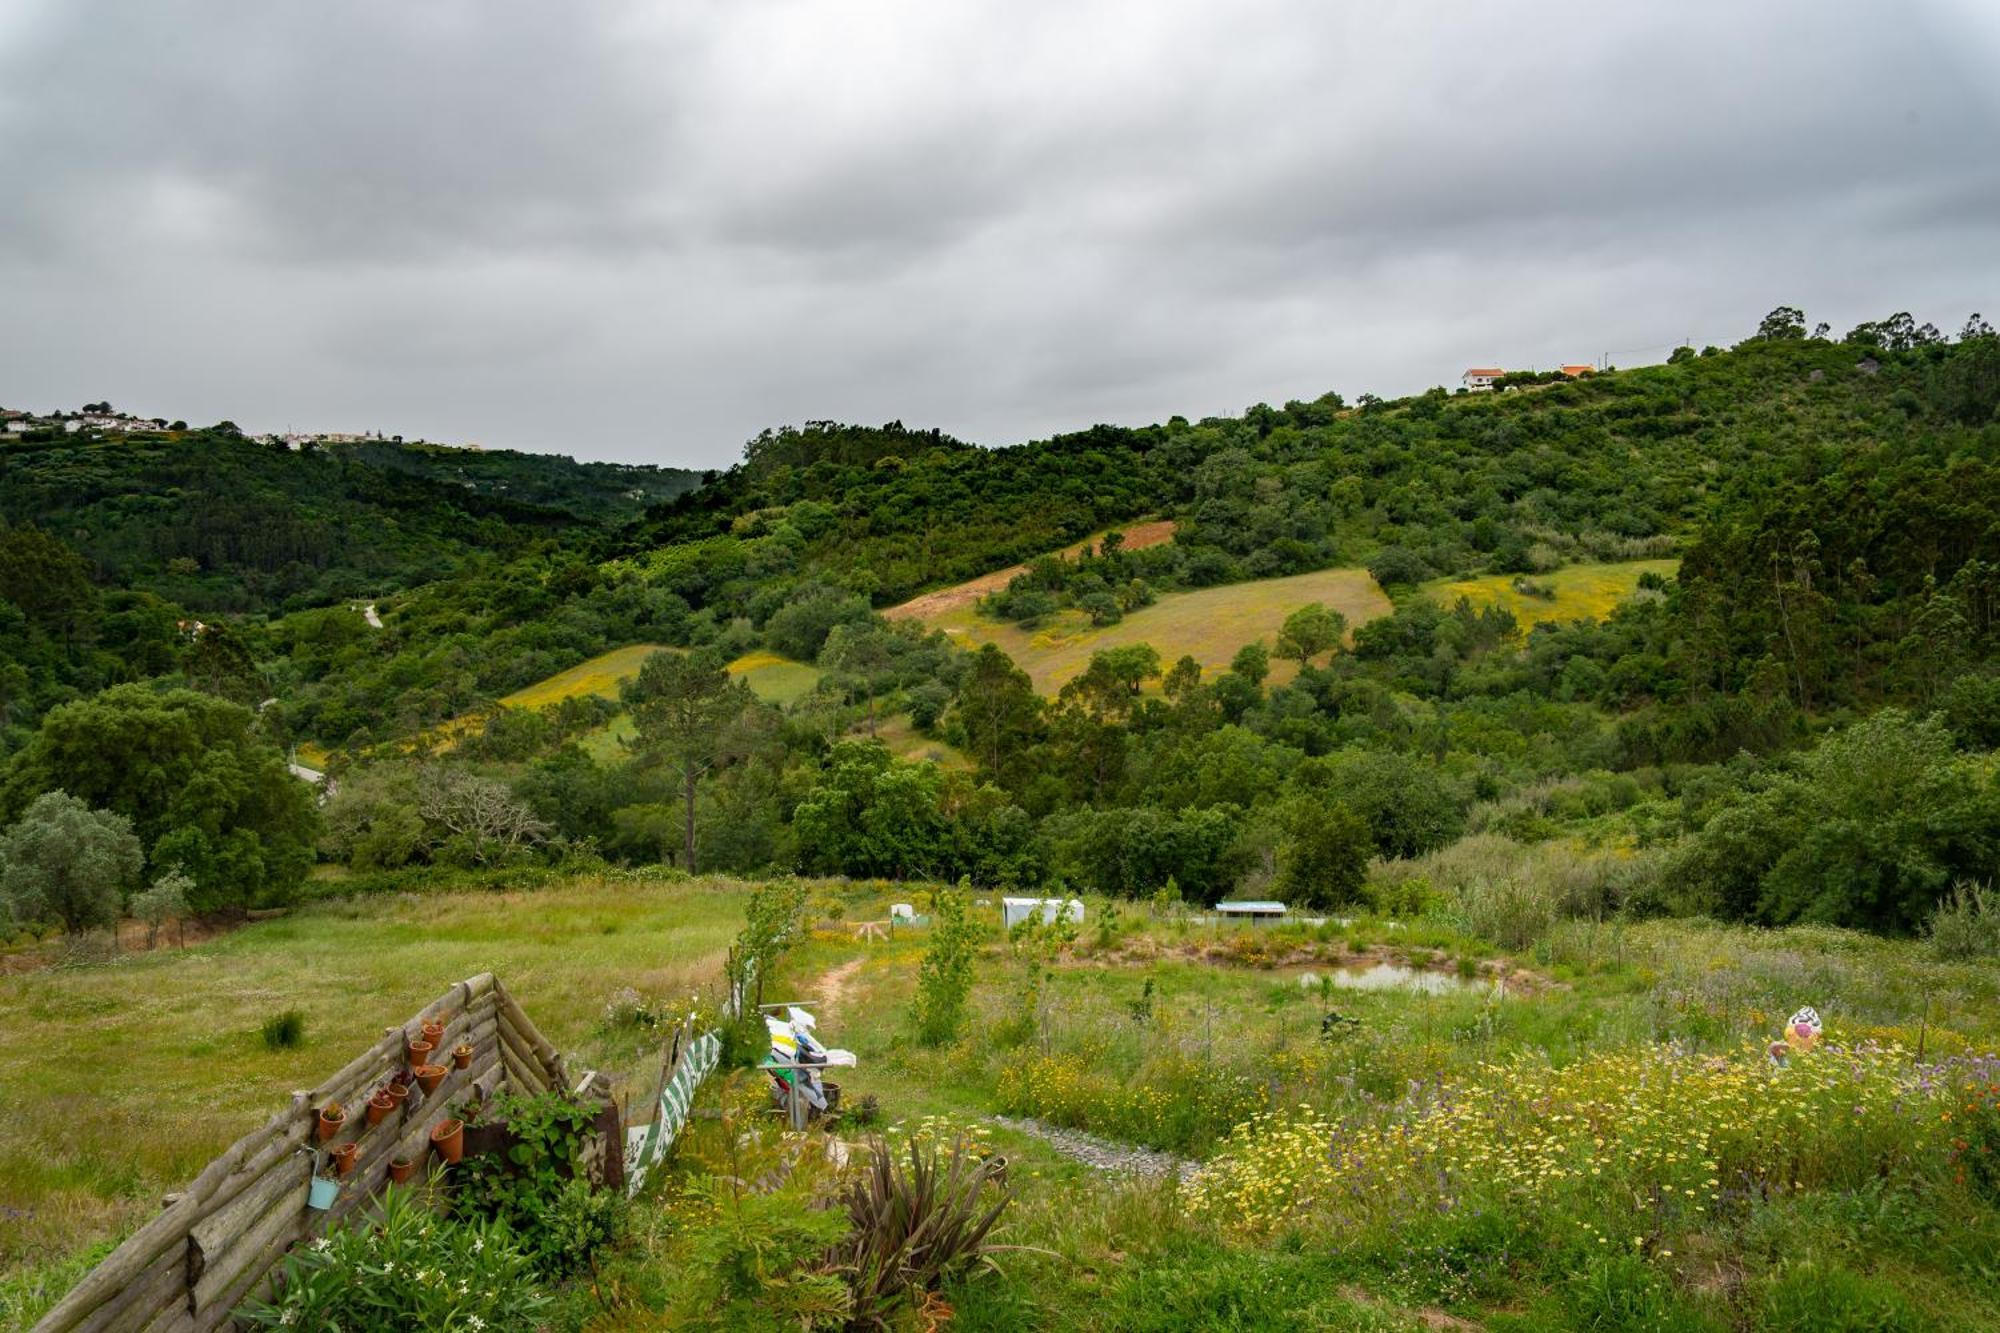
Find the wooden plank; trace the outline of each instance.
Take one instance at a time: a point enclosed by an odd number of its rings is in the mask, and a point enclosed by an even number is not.
[[[186,1307],[184,1300],[177,1300],[171,1303],[144,1326],[143,1333],[192,1333],[194,1322]]]
[[[311,1163],[301,1159],[296,1170],[274,1172],[286,1187],[263,1195],[267,1206],[244,1220],[243,1227],[207,1263],[204,1271],[195,1278],[190,1293],[190,1307],[199,1322],[253,1265],[256,1260],[280,1240],[291,1241],[306,1235],[312,1214],[306,1203]]]
[[[75,1333],[94,1313],[132,1288],[170,1251],[176,1263],[184,1261],[183,1247],[194,1225],[257,1184],[274,1163],[308,1140],[318,1109],[329,1097],[350,1103],[400,1068],[404,1051],[386,1036],[312,1091],[295,1097],[292,1103],[212,1160],[183,1191],[89,1273],[35,1325],[36,1333]],[[501,987],[488,971],[458,983],[419,1013],[411,1026],[448,1010],[463,1016],[489,996],[497,1005]],[[366,1114],[357,1111],[342,1134],[355,1135]]]
[[[311,1175],[315,1156],[301,1151],[294,1162],[278,1162],[263,1178],[244,1190],[227,1205],[199,1221],[189,1232],[187,1256],[187,1274],[189,1282],[197,1282],[232,1251],[238,1238],[247,1232],[281,1195],[296,1192]]]
[[[501,1044],[501,1051],[510,1090],[525,1095],[537,1095],[547,1090],[538,1067],[533,1064],[529,1058],[518,1053],[513,1047],[503,1040]]]
[[[159,1256],[171,1247],[178,1261],[188,1228],[208,1210],[210,1196],[216,1192],[217,1186],[278,1134],[297,1125],[296,1112],[288,1108],[210,1162],[174,1203],[148,1221],[87,1275],[35,1325],[35,1333],[72,1333],[99,1307],[138,1280]]]
[[[505,1019],[504,1010],[499,1030],[503,1052],[512,1058],[509,1067],[510,1076],[524,1085],[527,1091],[535,1093],[546,1091],[551,1085],[547,1072],[547,1066],[536,1055],[528,1041],[517,1033]]]
[[[187,1327],[203,1333],[232,1324],[234,1312],[250,1300],[268,1297],[289,1251],[303,1237],[283,1231],[273,1238],[263,1251],[251,1257],[233,1283],[219,1292],[209,1308],[193,1316]],[[306,1228],[308,1232],[312,1229],[309,1222]]]
[[[186,1308],[186,1267],[179,1253],[170,1251],[161,1255],[123,1289],[101,1304],[76,1326],[77,1333],[110,1333],[114,1330],[137,1329],[171,1307]]]
[[[542,1069],[545,1083],[564,1087],[568,1083],[561,1054],[539,1031],[504,986],[496,982],[495,991],[505,1024],[511,1025],[514,1032],[528,1043]]]

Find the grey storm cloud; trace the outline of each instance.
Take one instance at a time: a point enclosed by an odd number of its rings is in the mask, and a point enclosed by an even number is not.
[[[1465,364],[1658,359],[1678,340],[1730,342],[1781,301],[1840,326],[1905,308],[1949,328],[1974,309],[2000,314],[2000,15],[1987,0],[1638,4],[1595,7],[1172,0],[893,4],[840,0],[614,3],[11,0],[0,22],[0,403],[41,408],[96,400],[192,420],[388,433],[662,463],[725,465],[760,427],[813,418],[904,420],[999,445],[1101,421],[1137,423],[1339,391],[1397,393],[1454,380]]]

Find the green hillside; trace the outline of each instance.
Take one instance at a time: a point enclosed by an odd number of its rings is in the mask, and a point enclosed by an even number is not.
[[[263,444],[222,427],[207,430],[104,434],[41,432],[0,442],[0,522],[36,525],[71,544],[89,563],[96,582],[153,593],[197,612],[258,612],[383,594],[450,575],[482,557],[510,557],[542,544],[589,547],[593,529],[622,522],[644,506],[698,486],[702,475],[681,470],[597,463],[504,451],[477,451],[381,441],[300,449]]]
[[[1306,402],[980,450],[931,431],[816,424],[759,435],[739,466],[678,497],[564,461],[270,451],[227,433],[0,445],[0,1029],[0,1258],[0,1319],[29,1320],[277,1098],[445,983],[495,966],[582,1066],[649,1080],[685,1014],[721,1033],[731,1070],[709,1082],[676,1156],[628,1210],[543,1172],[559,1199],[519,1220],[552,1261],[494,1290],[550,1292],[549,1329],[632,1327],[1986,1329],[1999,1322],[1995,1012],[2000,969],[2000,338],[1976,323],[1943,340],[1902,316],[1830,340],[1778,311],[1738,347],[1491,394]],[[894,1225],[855,1218],[877,1134],[892,1144],[978,1143],[997,1260],[877,1294],[828,1247]],[[721,1016],[726,974],[815,1002],[850,1101],[803,1140],[779,1127],[754,1061],[770,1034]],[[1081,898],[1083,922],[1002,929],[1002,895]],[[1239,925],[1215,909],[1231,898],[1285,903],[1285,924]],[[482,1169],[451,1168],[454,1236]]]

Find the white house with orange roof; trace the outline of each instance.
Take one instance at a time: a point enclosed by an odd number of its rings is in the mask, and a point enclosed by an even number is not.
[[[1502,368],[1470,368],[1465,371],[1461,383],[1465,389],[1472,392],[1492,391],[1497,379],[1506,373]]]

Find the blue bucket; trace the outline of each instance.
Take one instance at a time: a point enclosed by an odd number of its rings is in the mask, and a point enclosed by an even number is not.
[[[323,1211],[329,1210],[338,1197],[340,1186],[337,1179],[316,1176],[310,1181],[308,1200],[308,1206],[314,1210]]]

